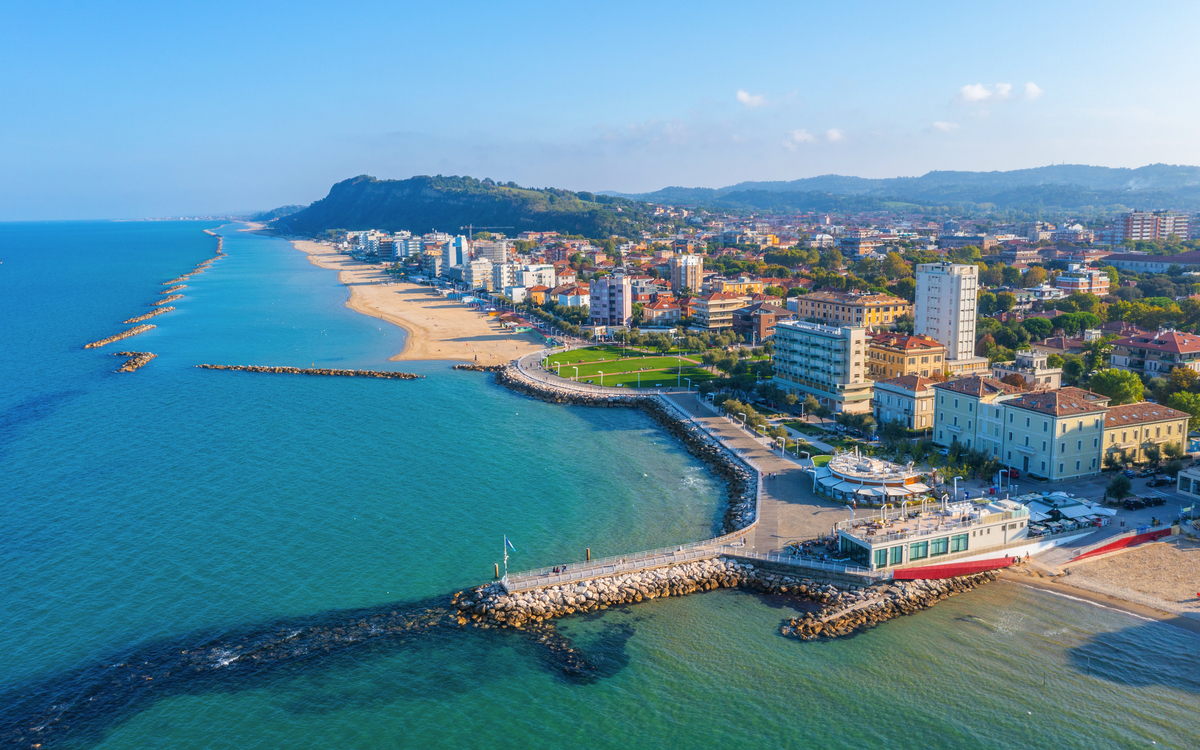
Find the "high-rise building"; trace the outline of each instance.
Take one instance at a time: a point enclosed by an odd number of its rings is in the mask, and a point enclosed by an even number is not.
[[[489,291],[493,291],[493,263],[485,258],[479,258],[468,261],[463,267],[464,282],[468,288],[474,290],[483,289]]]
[[[861,327],[837,327],[802,321],[784,321],[777,323],[774,333],[774,353],[772,357],[775,384],[790,393],[800,396],[812,395],[835,412],[868,413],[872,407],[872,382],[866,376],[866,330]]]
[[[914,319],[914,333],[933,338],[946,347],[945,361],[946,369],[955,374],[988,373],[988,359],[974,356],[977,318],[978,266],[968,264],[930,263],[917,265]]]
[[[701,289],[701,282],[703,271],[703,257],[699,255],[677,255],[669,259],[668,263],[671,276],[671,288],[674,293],[682,293],[685,289],[693,293],[698,293]]]
[[[610,277],[592,281],[590,285],[590,320],[593,325],[625,325],[632,316],[632,288],[631,279],[627,276],[616,278]]]
[[[492,267],[493,280],[492,284],[494,290],[502,290],[508,287],[514,287],[518,286],[517,279],[517,273],[520,267],[518,263],[494,263]]]
[[[1169,211],[1144,212],[1135,210],[1121,216],[1119,224],[1124,240],[1146,240],[1165,239],[1172,235],[1185,239],[1189,237],[1189,216]]]
[[[486,241],[478,240],[472,242],[472,258],[484,258],[495,264],[505,262],[512,243],[506,240],[494,241]]]

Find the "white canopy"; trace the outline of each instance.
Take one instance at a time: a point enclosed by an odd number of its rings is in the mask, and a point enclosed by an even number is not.
[[[1115,516],[1118,512],[1114,509],[1106,508],[1096,505],[1090,508],[1090,513],[1096,515]]]
[[[1031,520],[1037,522],[1049,520],[1050,516],[1047,514],[1041,512],[1030,510],[1030,516]]]
[[[819,482],[822,485],[827,487],[832,488],[837,485],[841,482],[841,478],[834,476],[827,476],[820,479]]]
[[[1048,514],[1055,507],[1036,501],[1034,501],[1029,503],[1028,507],[1032,513]]]
[[[864,486],[857,490],[857,493],[872,496],[885,496],[884,488],[876,486]]]
[[[905,489],[912,493],[921,493],[930,492],[931,488],[924,484],[919,482],[907,485],[906,485]]]
[[[899,487],[886,487],[886,495],[893,497],[901,497],[910,495],[911,485],[903,488]]]
[[[826,465],[821,467],[817,467],[813,472],[814,476],[819,479],[825,477],[831,476],[832,472]]]
[[[1067,518],[1074,519],[1089,515],[1093,512],[1089,507],[1080,504],[1061,507],[1057,509],[1061,514]]]
[[[834,486],[833,489],[838,491],[847,492],[853,492],[860,488],[862,485],[850,482],[842,481],[841,483]]]

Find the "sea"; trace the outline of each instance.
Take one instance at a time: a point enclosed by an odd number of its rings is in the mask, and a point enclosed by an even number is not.
[[[284,240],[247,233],[238,223],[146,222],[0,223],[0,616],[0,747],[87,748],[728,748],[1200,748],[1200,638],[1172,626],[1012,583],[995,583],[847,639],[803,643],[780,636],[780,625],[802,605],[738,591],[717,591],[561,619],[557,628],[595,668],[585,679],[564,673],[529,635],[471,628],[416,628],[402,637],[371,627],[377,618],[443,610],[452,592],[491,581],[497,565],[514,571],[702,539],[719,528],[724,488],[705,468],[638,411],[545,405],[497,387],[487,374],[455,371],[449,362],[389,362],[404,344],[404,331],[345,308],[348,290]],[[152,331],[93,350],[82,346],[128,328],[121,322],[149,311],[168,281],[216,254],[217,240],[205,228],[222,235],[227,255],[188,280],[175,310],[151,319]],[[204,371],[201,363],[402,370],[424,376],[415,381]],[[128,349],[158,356],[136,373],[116,373]]]

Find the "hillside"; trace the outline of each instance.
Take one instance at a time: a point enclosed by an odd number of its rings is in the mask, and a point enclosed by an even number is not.
[[[273,220],[270,225],[284,232],[313,234],[336,228],[351,230],[374,228],[390,231],[408,230],[418,234],[433,231],[457,233],[470,224],[480,228],[491,226],[513,227],[502,231],[511,236],[523,231],[554,231],[602,239],[612,235],[630,236],[653,223],[646,204],[625,198],[555,189],[532,189],[468,177],[420,176],[404,180],[381,180],[364,175],[334,184],[328,196],[293,214]]]
[[[637,200],[678,205],[695,205],[728,209],[753,208],[772,211],[833,210],[839,205],[850,210],[869,210],[869,202],[833,200],[839,196],[851,196],[883,202],[903,202],[926,206],[958,206],[1034,212],[1083,209],[1108,210],[1173,208],[1187,210],[1200,209],[1200,167],[1155,164],[1135,169],[1071,165],[1059,165],[1002,172],[933,171],[922,176],[875,179],[836,175],[827,175],[790,181],[744,182],[718,189],[673,187],[646,194],[614,194]],[[822,194],[831,208],[820,207]]]

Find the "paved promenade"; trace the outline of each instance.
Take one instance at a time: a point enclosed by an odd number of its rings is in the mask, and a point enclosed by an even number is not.
[[[716,416],[710,408],[698,403],[697,394],[675,392],[667,396],[712,433],[768,474],[777,472],[778,478],[764,478],[758,526],[747,535],[746,548],[759,552],[781,552],[789,541],[810,539],[829,533],[836,522],[849,518],[850,514],[843,505],[816,496],[811,490],[811,479],[795,459],[781,457],[778,451],[764,446],[761,438],[752,437],[748,432],[724,417]]]

